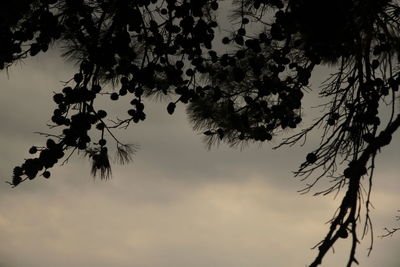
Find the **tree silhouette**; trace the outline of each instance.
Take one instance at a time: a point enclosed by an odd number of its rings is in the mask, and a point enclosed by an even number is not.
[[[44,147],[32,147],[29,151],[34,156],[14,169],[11,185],[15,186],[28,179],[32,180],[39,175],[50,178],[49,169],[61,160],[67,161],[75,151],[83,151],[92,160],[92,174],[107,180],[111,174],[107,139],[114,142],[117,149],[117,160],[121,163],[129,162],[137,147],[121,143],[113,133],[116,128],[125,128],[146,119],[144,99],[156,96],[170,95],[175,100],[166,106],[166,111],[172,115],[179,103],[186,104],[187,112],[195,130],[203,132],[209,146],[222,141],[234,146],[250,142],[270,141],[286,128],[301,128],[276,147],[293,145],[305,139],[312,130],[322,127],[323,132],[319,146],[306,155],[296,174],[309,179],[303,192],[309,192],[320,179],[330,179],[331,186],[315,194],[325,194],[345,190],[343,199],[332,219],[326,236],[317,246],[317,256],[310,266],[319,266],[324,256],[340,238],[351,238],[351,245],[347,266],[357,263],[356,248],[361,238],[370,233],[372,250],[372,225],[369,213],[375,158],[391,142],[392,136],[400,127],[400,114],[396,108],[400,79],[399,72],[400,6],[397,1],[381,0],[351,1],[285,0],[235,0],[231,21],[235,29],[225,36],[217,35],[219,26],[219,0],[139,0],[133,1],[111,0],[20,0],[4,2],[0,14],[0,69],[6,68],[18,60],[44,52],[54,43],[63,47],[65,56],[76,61],[79,67],[77,72],[53,98],[57,106],[50,120],[60,129],[59,135],[45,134],[48,138]],[[318,93],[325,100],[324,111],[316,121],[308,127],[299,127],[302,117],[302,99],[317,65],[329,65],[333,72]],[[111,100],[116,101],[123,97],[131,99],[126,118],[109,121],[107,111],[96,108],[97,97],[108,94]],[[100,140],[92,140],[92,129],[100,134]],[[229,53],[216,49],[221,41]],[[106,87],[118,87],[119,91],[109,92]]]

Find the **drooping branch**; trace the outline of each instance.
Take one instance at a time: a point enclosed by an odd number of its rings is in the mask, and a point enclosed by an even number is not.
[[[327,235],[318,247],[319,251],[317,256],[314,261],[310,264],[310,267],[315,267],[321,264],[325,255],[332,247],[340,237],[347,237],[348,233],[347,232],[350,226],[352,227],[350,233],[352,233],[353,247],[350,254],[348,266],[351,266],[352,262],[357,262],[355,255],[355,244],[358,242],[355,227],[359,214],[357,209],[359,205],[360,195],[361,178],[366,174],[368,161],[386,145],[390,144],[392,135],[395,133],[400,126],[400,113],[391,124],[389,124],[365,149],[358,158],[349,163],[349,167],[344,171],[344,175],[348,180],[348,188],[343,198],[337,214],[331,222],[330,229]]]

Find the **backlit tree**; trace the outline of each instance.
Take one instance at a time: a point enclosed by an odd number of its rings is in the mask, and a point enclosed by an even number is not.
[[[0,11],[0,68],[5,69],[17,61],[47,51],[53,43],[64,49],[64,56],[77,62],[79,67],[74,76],[52,97],[57,106],[50,118],[60,132],[49,135],[45,145],[31,147],[29,151],[33,156],[14,169],[11,185],[16,186],[27,179],[31,180],[38,176],[50,177],[49,169],[62,160],[68,159],[76,150],[85,153],[92,162],[92,174],[106,180],[112,175],[108,148],[115,146],[119,163],[129,162],[137,147],[121,143],[115,135],[115,130],[133,125],[146,119],[144,100],[154,96],[169,95],[174,100],[166,105],[166,112],[173,114],[178,104],[184,104],[195,131],[202,131],[209,146],[222,141],[234,146],[250,142],[267,142],[277,137],[286,128],[295,129],[291,136],[285,137],[277,147],[293,145],[304,140],[311,131],[317,128],[323,129],[320,145],[307,153],[296,174],[307,179],[305,192],[312,190],[315,184],[323,178],[331,182],[329,187],[315,194],[323,194],[344,191],[343,198],[331,221],[327,234],[317,246],[317,256],[310,266],[320,265],[325,255],[340,238],[350,238],[351,245],[347,266],[357,263],[356,254],[357,245],[368,232],[372,235],[372,226],[369,214],[375,158],[391,141],[400,124],[400,115],[398,111],[400,8],[398,1],[380,0],[349,1],[341,0],[236,0],[232,2],[235,8],[230,17],[234,30],[224,35],[218,29],[223,26],[218,18],[221,2],[216,0],[138,0],[134,1],[114,0],[19,0],[3,2]],[[330,65],[332,74],[319,90],[319,95],[325,102],[322,115],[310,125],[301,127],[303,97],[309,88],[309,81],[319,65]],[[115,102],[124,97],[130,100],[125,119],[109,120],[110,114],[97,107],[96,100],[105,95]],[[221,52],[221,42],[229,52]]]

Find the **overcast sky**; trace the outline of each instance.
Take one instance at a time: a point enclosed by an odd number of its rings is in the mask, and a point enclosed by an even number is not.
[[[55,167],[49,180],[39,177],[32,181],[28,181],[13,189],[4,182],[11,178],[12,168],[23,161],[30,146],[42,144],[46,139],[32,132],[46,131],[53,108],[52,93],[62,90],[62,81],[67,80],[73,72],[73,66],[62,61],[56,52],[26,61],[0,73],[0,148],[2,152],[0,156],[0,267],[78,266],[155,267],[212,267],[307,266],[316,254],[311,248],[322,239],[329,227],[326,223],[335,212],[338,203],[332,196],[318,197],[296,193],[305,184],[291,175],[310,150],[310,146],[272,151],[273,144],[253,145],[241,151],[222,146],[208,151],[201,141],[201,135],[193,132],[184,115],[184,106],[178,105],[174,116],[167,115],[166,103],[146,104],[147,120],[117,134],[123,142],[139,144],[141,148],[130,165],[113,167],[113,178],[109,181],[94,180],[90,175],[89,162],[77,154],[67,165]],[[374,224],[374,249],[371,256],[367,258],[368,237],[364,240],[357,253],[361,266],[400,267],[400,248],[399,235],[385,239],[378,238],[384,227],[396,226],[394,218],[400,206],[398,171],[399,139],[398,133],[393,140],[395,145],[383,151],[379,158],[375,176],[372,200],[375,208],[371,213]],[[349,240],[339,241],[335,248],[335,254],[329,252],[323,266],[342,266],[347,258]],[[110,107],[117,114],[124,112],[127,108],[121,105]],[[319,113],[315,110],[306,112],[307,120]],[[314,80],[314,88],[323,77],[322,71]]]

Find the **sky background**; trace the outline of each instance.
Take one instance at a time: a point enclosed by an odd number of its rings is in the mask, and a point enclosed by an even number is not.
[[[311,248],[323,238],[330,225],[325,224],[331,217],[339,204],[332,194],[326,197],[314,197],[310,194],[300,196],[298,192],[305,184],[291,174],[318,141],[318,134],[314,135],[305,147],[296,146],[290,149],[272,150],[277,141],[262,145],[254,144],[241,151],[222,145],[209,151],[201,140],[201,134],[193,132],[186,118],[183,105],[178,105],[173,117],[166,113],[167,103],[146,103],[147,119],[143,122],[117,134],[121,141],[141,145],[133,163],[123,166],[113,165],[113,178],[108,181],[95,180],[90,175],[90,165],[88,160],[79,155],[73,156],[67,165],[54,167],[50,180],[39,177],[32,181],[26,181],[14,189],[4,182],[11,179],[12,168],[22,162],[31,146],[44,144],[45,138],[33,133],[37,131],[45,132],[55,105],[52,101],[52,92],[58,92],[73,73],[73,64],[66,63],[54,51],[14,65],[8,72],[0,72],[0,150],[0,267],[31,267],[54,266],[101,267],[105,266],[164,267],[212,267],[307,266],[316,254]],[[360,266],[400,267],[400,243],[398,234],[392,238],[380,239],[384,227],[396,227],[395,216],[400,206],[398,174],[398,162],[400,150],[399,134],[395,134],[391,145],[379,155],[374,182],[372,201],[375,208],[371,213],[374,225],[374,249],[370,257],[366,258],[369,239],[365,238],[357,253]],[[329,252],[322,266],[344,266],[350,244],[349,240],[340,240],[335,247],[335,254]],[[125,114],[126,106],[112,102],[108,107],[115,114]],[[317,73],[313,80],[313,87],[317,88],[319,83],[327,74],[326,70]],[[305,111],[305,120],[309,121],[320,112],[316,109]]]

